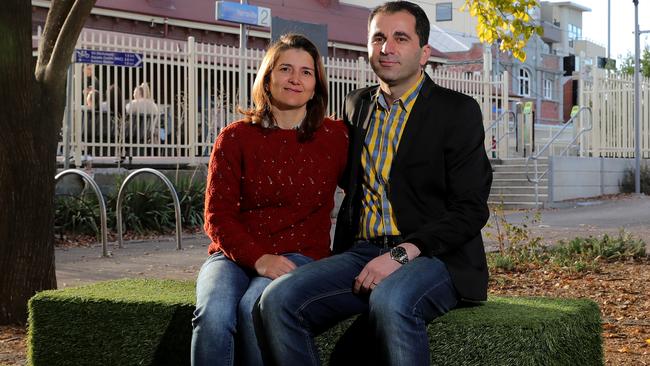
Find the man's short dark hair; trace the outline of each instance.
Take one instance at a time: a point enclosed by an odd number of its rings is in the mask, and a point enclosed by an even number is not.
[[[416,33],[419,38],[419,44],[421,48],[428,43],[430,28],[430,24],[427,15],[421,7],[408,1],[393,1],[391,2],[387,2],[382,5],[375,8],[371,13],[368,20],[368,28],[370,28],[370,24],[375,16],[379,13],[384,13],[393,14],[401,11],[405,11],[413,15],[416,21],[415,27]]]

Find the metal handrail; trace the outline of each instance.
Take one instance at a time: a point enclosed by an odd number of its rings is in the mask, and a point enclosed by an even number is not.
[[[490,130],[494,128],[498,123],[503,121],[503,117],[506,116],[512,116],[513,122],[514,120],[516,124],[516,114],[512,111],[505,111],[500,114],[484,131],[486,133]],[[496,142],[497,144],[504,138],[508,136],[513,133],[514,133],[514,124],[512,130],[508,124],[507,130],[508,132],[499,137],[497,134]],[[491,147],[485,150],[487,151],[491,150],[492,146],[489,146]],[[507,122],[510,122],[510,119],[507,119]]]
[[[154,169],[148,168],[141,168],[130,173],[123,182],[118,192],[116,208],[116,214],[118,234],[118,246],[122,249],[123,242],[122,212],[121,212],[124,189],[128,182],[137,175],[144,173],[149,173],[153,174],[162,180],[168,188],[172,196],[174,202],[176,225],[176,236],[177,250],[181,250],[181,243],[182,225],[180,211],[180,205],[177,193],[169,179],[160,172]]]
[[[592,130],[593,126],[592,118],[593,118],[591,107],[583,106],[575,113],[553,137],[535,154],[528,157],[525,166],[526,177],[529,183],[535,183],[535,198],[536,206],[539,206],[538,187],[540,182],[549,172],[550,168],[548,168],[540,175],[538,171],[538,160],[542,154],[546,152],[550,147],[577,117],[581,115],[582,112],[587,111],[589,112],[588,127],[582,128],[560,153],[556,156],[561,156],[570,149],[583,134]],[[530,161],[534,161],[535,173],[535,177],[534,179],[530,177],[529,167]]]
[[[68,169],[62,171],[55,176],[55,185],[61,177],[71,174],[77,175],[81,176],[84,180],[88,182],[94,191],[97,197],[99,203],[100,209],[100,218],[102,249],[102,257],[108,257],[107,244],[107,222],[106,205],[102,194],[99,187],[92,177],[84,171],[77,169]]]

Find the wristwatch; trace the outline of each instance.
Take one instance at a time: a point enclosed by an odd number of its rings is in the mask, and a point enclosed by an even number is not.
[[[408,263],[409,261],[406,249],[405,248],[400,246],[397,246],[390,249],[390,258],[394,260],[403,265]]]

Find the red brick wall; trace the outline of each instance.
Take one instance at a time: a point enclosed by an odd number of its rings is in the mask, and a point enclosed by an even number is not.
[[[563,120],[566,121],[570,118],[570,114],[573,104],[572,96],[573,94],[573,80],[569,80],[565,82],[563,87],[564,91],[563,96]]]
[[[546,69],[559,70],[560,68],[560,57],[555,55],[543,54],[542,57],[542,61],[543,67],[548,68]]]
[[[558,119],[559,103],[553,101],[547,100],[543,100],[541,103],[541,112],[539,118],[543,120],[544,123],[558,123],[562,122]]]

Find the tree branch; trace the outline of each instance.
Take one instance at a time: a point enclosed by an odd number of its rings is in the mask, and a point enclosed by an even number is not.
[[[51,84],[63,79],[73,51],[82,28],[96,1],[97,0],[75,0],[58,35],[50,60],[46,69],[43,81],[46,84]]]
[[[68,13],[74,2],[74,0],[52,0],[47,16],[43,33],[39,42],[39,51],[35,71],[36,80],[42,81],[45,73],[45,69],[49,62],[59,34]]]

